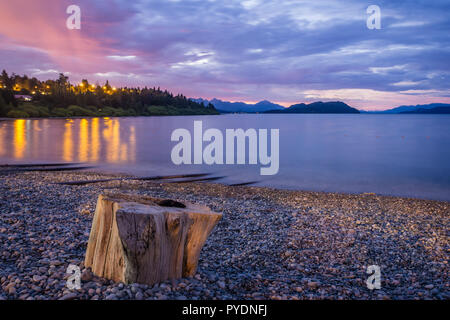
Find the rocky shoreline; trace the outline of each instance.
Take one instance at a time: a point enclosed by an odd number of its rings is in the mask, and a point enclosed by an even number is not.
[[[0,300],[13,299],[82,299],[93,300],[160,299],[197,300],[208,299],[450,299],[449,266],[448,267],[450,202],[444,202],[380,196],[372,194],[353,195],[281,190],[256,187],[231,187],[218,184],[190,183],[182,184],[139,181],[117,181],[81,186],[56,185],[55,182],[109,178],[113,176],[94,172],[62,173],[31,172],[27,173],[7,173],[0,176]],[[166,282],[152,287],[137,284],[125,285],[96,277],[84,269],[83,262],[97,197],[105,190],[144,194],[157,197],[184,200],[204,204],[216,211],[223,212],[223,218],[213,232],[202,251],[197,274],[192,278]],[[69,264],[79,265],[83,272],[81,290],[70,291],[66,286],[67,277],[66,270]],[[381,290],[371,290],[366,287],[366,268],[370,265],[379,265],[381,270]]]

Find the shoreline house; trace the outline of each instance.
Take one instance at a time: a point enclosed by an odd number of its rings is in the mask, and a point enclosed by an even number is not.
[[[22,101],[32,101],[32,96],[26,95],[14,95],[15,99]]]

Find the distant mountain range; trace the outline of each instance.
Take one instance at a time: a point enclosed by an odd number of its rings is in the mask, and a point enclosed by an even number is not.
[[[196,102],[203,103],[206,107],[210,102],[220,113],[354,113],[399,114],[450,114],[450,104],[436,103],[424,105],[419,105],[401,106],[382,111],[361,111],[350,106],[343,102],[338,101],[330,102],[315,102],[308,104],[303,103],[291,105],[290,107],[286,108],[278,104],[276,104],[266,100],[253,104],[249,104],[242,102],[229,102],[218,99],[207,100],[199,98],[200,99],[190,99]]]
[[[435,107],[437,108],[428,109],[418,108],[420,109],[410,111],[400,112],[403,114],[450,114],[450,107]]]
[[[421,105],[402,106],[387,110],[383,111],[379,111],[371,112],[372,113],[384,113],[388,114],[411,113],[416,113],[433,114],[446,113],[450,113],[450,104],[434,103],[433,104]]]
[[[203,102],[205,106],[211,103],[219,112],[226,113],[262,113],[271,110],[281,110],[286,109],[282,106],[265,100],[254,104],[249,104],[242,102],[230,102],[224,101],[217,99],[208,100],[199,98],[200,99],[190,99],[194,101],[194,102],[201,103]]]
[[[270,110],[265,113],[334,113],[332,114],[339,113],[360,113],[360,111],[354,108],[353,108],[342,102],[337,101],[335,102],[316,102],[309,104],[304,104],[304,103],[293,105],[289,107],[282,110]]]

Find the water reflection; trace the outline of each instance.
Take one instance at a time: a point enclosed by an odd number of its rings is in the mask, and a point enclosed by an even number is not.
[[[6,130],[5,126],[0,123],[0,156],[3,156],[5,153],[6,152],[4,142],[4,138],[6,131]]]
[[[14,121],[14,158],[17,159],[21,159],[24,157],[26,149],[27,144],[26,137],[26,121],[28,120],[19,119]]]
[[[99,161],[99,154],[101,143],[100,145],[99,130],[99,119],[97,118],[93,118],[91,124],[91,146],[92,144],[91,152],[91,156],[90,161],[95,162]]]
[[[105,162],[113,164],[124,163],[134,163],[136,159],[136,131],[134,125],[126,128],[121,128],[120,119],[102,118],[80,119],[51,120],[57,122],[65,121],[63,126],[58,125],[48,126],[48,119],[30,120],[19,119],[0,123],[0,156],[17,160],[22,160],[26,158],[39,160],[42,153],[51,152],[60,160],[66,162]]]
[[[129,142],[130,150],[128,154],[129,156],[129,161],[134,163],[135,161],[136,163],[136,130],[134,125],[131,125],[130,128],[130,133]]]
[[[80,163],[81,162],[87,162],[88,160],[89,146],[89,138],[88,129],[89,123],[87,119],[81,119],[79,127],[79,140],[78,147],[79,145],[79,150],[78,154]]]
[[[42,148],[42,146],[40,146],[38,142],[42,131],[41,124],[37,121],[35,121],[31,123],[32,127],[32,131],[31,129],[32,135],[32,142],[33,140],[32,149],[32,155],[33,157],[37,157],[39,156],[40,148]]]
[[[224,115],[222,116],[179,117],[88,118],[78,119],[0,120],[0,163],[65,162],[85,161],[96,165],[102,169],[146,176],[209,172],[227,177],[220,181],[231,184],[259,180],[261,185],[319,191],[352,192],[371,192],[394,195],[416,196],[433,199],[450,200],[450,117],[443,115],[277,115]],[[259,174],[259,166],[209,166],[205,165],[177,166],[172,163],[170,154],[174,144],[170,138],[173,131],[178,128],[193,129],[193,120],[203,120],[205,128],[216,128],[224,132],[229,128],[280,128],[280,171],[278,175],[263,179]]]
[[[63,160],[67,162],[72,162],[73,160],[73,152],[72,131],[72,125],[73,121],[72,120],[68,120],[65,124],[65,130],[63,140]]]

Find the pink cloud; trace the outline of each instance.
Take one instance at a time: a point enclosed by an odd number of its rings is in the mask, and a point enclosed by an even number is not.
[[[60,68],[64,70],[75,69],[81,72],[90,72],[93,67],[103,62],[106,49],[95,38],[87,36],[83,31],[84,26],[82,23],[82,30],[69,30],[66,26],[66,21],[69,15],[66,14],[67,2],[58,0],[36,1],[16,0],[13,2],[0,1],[0,21],[2,21],[2,25],[0,33],[8,38],[13,44],[38,49],[48,54],[54,63]]]

